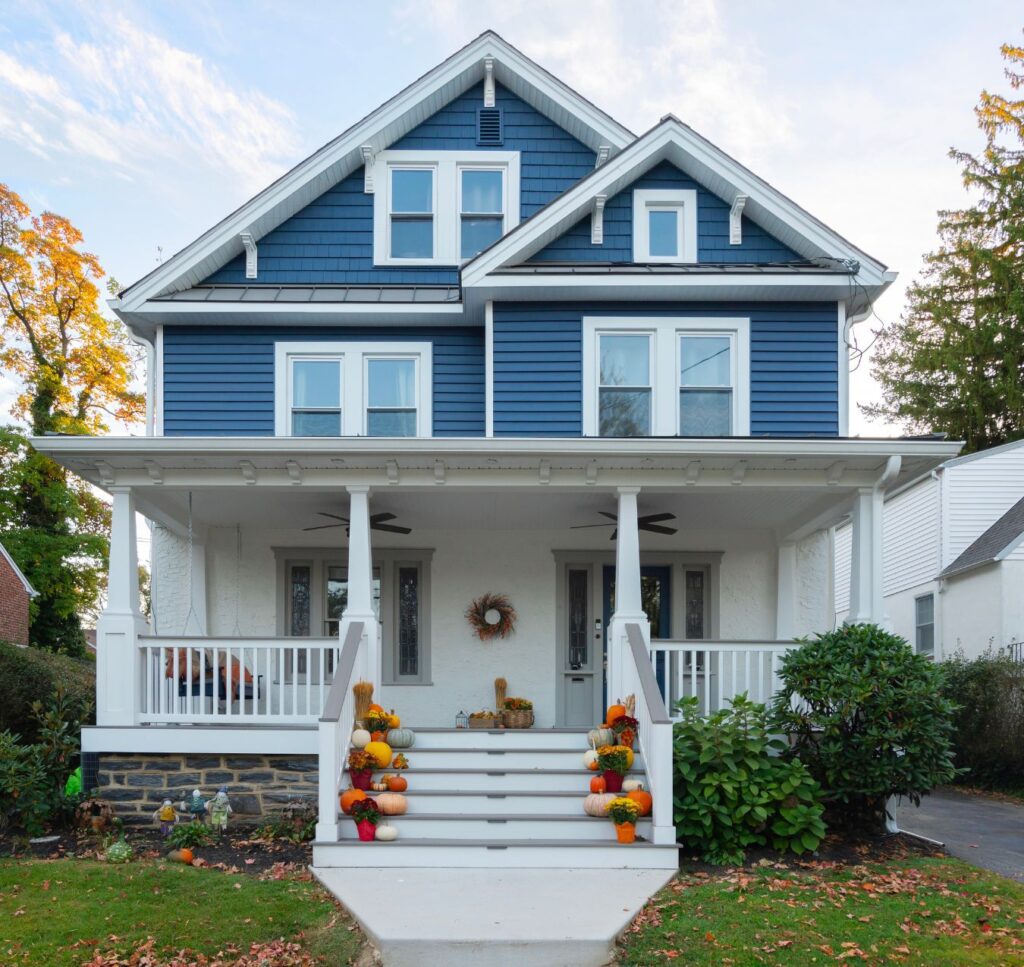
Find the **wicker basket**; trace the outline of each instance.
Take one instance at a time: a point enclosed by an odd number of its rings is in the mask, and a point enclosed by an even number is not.
[[[501,720],[496,718],[470,718],[468,723],[470,729],[491,729],[501,727]]]
[[[534,714],[533,710],[505,710],[502,714],[504,727],[508,729],[522,729],[531,728],[534,723]]]

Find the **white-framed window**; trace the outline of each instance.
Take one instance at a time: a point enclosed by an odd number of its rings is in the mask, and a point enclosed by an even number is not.
[[[697,261],[697,192],[693,189],[634,189],[633,194],[633,239],[634,261],[644,263],[657,262],[680,263]]]
[[[324,343],[280,342],[275,345],[275,433],[279,436],[349,436],[424,437],[432,434],[432,352],[431,343]]]
[[[635,318],[589,317],[583,318],[583,432],[585,436],[747,436],[750,431],[750,323],[748,318],[697,318],[663,317]]]
[[[915,598],[915,649],[917,653],[929,657],[934,655],[934,639],[935,635],[934,618],[934,594],[930,593]]]
[[[373,162],[374,206],[374,264],[379,265],[458,265],[476,255],[519,223],[520,167],[519,152],[389,150],[377,153]]]

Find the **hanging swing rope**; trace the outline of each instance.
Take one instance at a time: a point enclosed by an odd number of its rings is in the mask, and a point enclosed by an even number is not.
[[[188,497],[187,544],[186,566],[187,570],[188,609],[183,625],[182,636],[188,635],[189,621],[194,619],[197,633],[202,633],[194,607],[193,564],[193,494],[189,490]]]

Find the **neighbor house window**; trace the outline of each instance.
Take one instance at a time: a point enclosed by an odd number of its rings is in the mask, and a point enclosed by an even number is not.
[[[916,653],[931,657],[934,653],[934,594],[928,594],[915,598],[915,637]]]
[[[634,189],[633,194],[633,230],[634,262],[697,262],[697,192],[691,189],[674,190]]]
[[[430,343],[277,343],[275,347],[275,426],[277,435],[319,437],[356,436],[399,437],[430,436],[432,431],[432,351]]]
[[[749,362],[750,357],[749,318],[695,318],[664,316],[646,316],[630,318],[588,317],[583,318],[583,432],[585,436],[745,436],[750,433]]]
[[[519,222],[519,152],[483,151],[388,150],[377,153],[370,170],[374,202],[374,263],[378,265],[458,265],[480,253]]]

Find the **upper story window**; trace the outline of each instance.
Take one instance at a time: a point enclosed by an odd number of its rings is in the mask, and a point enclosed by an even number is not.
[[[275,426],[277,435],[318,437],[359,436],[401,437],[430,436],[432,431],[432,360],[430,343],[295,343],[277,343],[275,347]]]
[[[373,165],[374,203],[374,264],[379,265],[458,265],[480,253],[519,222],[519,156],[518,152],[484,151],[461,152],[396,150],[377,153]]]
[[[584,435],[616,437],[643,436],[741,436],[749,434],[749,319],[631,318],[584,317]]]
[[[697,191],[690,189],[635,189],[633,193],[633,234],[634,262],[697,262]]]

